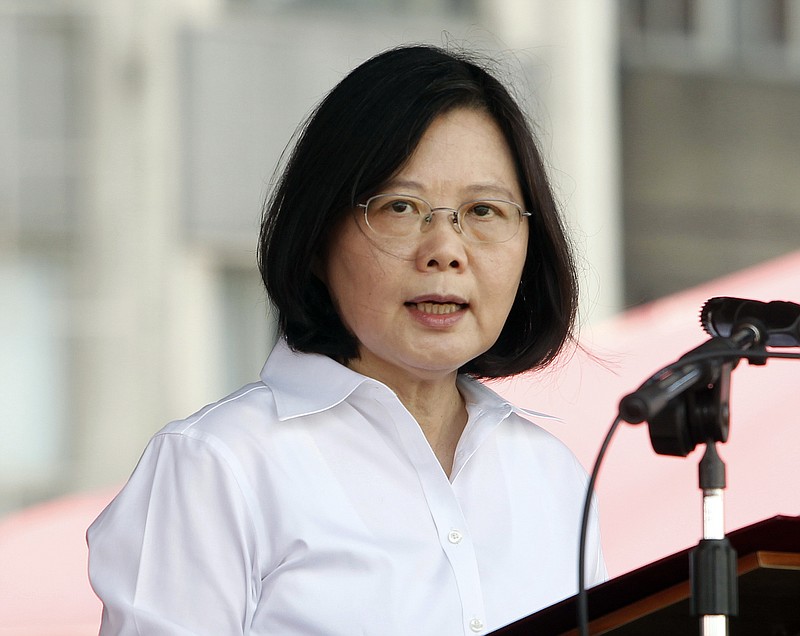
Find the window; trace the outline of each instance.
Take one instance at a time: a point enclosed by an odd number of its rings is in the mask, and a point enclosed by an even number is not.
[[[626,65],[693,72],[703,71],[745,72],[750,75],[774,77],[796,77],[800,64],[800,2],[796,0],[628,0],[621,6],[621,30],[622,58]]]
[[[651,32],[656,33],[689,35],[695,31],[695,0],[636,0],[629,2],[628,13],[628,18],[637,29],[643,33]]]

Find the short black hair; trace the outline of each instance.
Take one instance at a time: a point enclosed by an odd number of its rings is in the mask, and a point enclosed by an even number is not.
[[[294,350],[323,354],[344,362],[358,357],[358,343],[354,335],[344,326],[322,281],[314,272],[340,217],[390,179],[409,158],[435,117],[457,108],[478,108],[493,117],[503,132],[514,159],[526,209],[532,213],[526,257],[520,287],[501,334],[490,349],[464,365],[459,371],[481,378],[503,377],[542,367],[552,362],[572,336],[577,312],[577,275],[571,249],[536,141],[525,115],[506,87],[469,54],[427,45],[410,45],[390,49],[366,61],[350,73],[320,102],[301,128],[296,143],[264,207],[258,250],[258,263],[267,294],[276,309],[280,333]]]

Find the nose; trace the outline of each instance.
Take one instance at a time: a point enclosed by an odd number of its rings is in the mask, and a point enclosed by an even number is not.
[[[455,211],[449,208],[435,208],[428,217],[423,219],[424,226],[421,239],[418,244],[416,258],[417,268],[421,271],[445,271],[451,269],[463,269],[467,263],[467,256],[464,242],[455,220]]]

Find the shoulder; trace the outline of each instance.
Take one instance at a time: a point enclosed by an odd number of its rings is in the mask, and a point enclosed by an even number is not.
[[[512,443],[520,446],[525,449],[536,458],[538,462],[553,466],[557,464],[570,472],[577,472],[581,477],[585,476],[586,472],[574,453],[557,435],[532,420],[529,416],[515,412],[508,419],[507,424],[500,432]]]
[[[277,419],[274,396],[272,390],[264,382],[255,382],[245,386],[215,402],[206,405],[193,414],[185,418],[173,421],[166,425],[157,435],[181,435],[200,438],[207,435],[223,437],[244,429],[268,426],[270,422]]]
[[[486,416],[491,420],[501,422],[493,430],[493,435],[506,462],[524,471],[529,469],[539,473],[542,469],[551,474],[558,474],[582,485],[586,480],[586,471],[572,451],[566,444],[547,428],[552,428],[552,424],[560,422],[559,418],[543,413],[519,407],[513,404],[484,383],[465,376],[459,376],[459,387],[478,417]]]
[[[270,388],[260,381],[247,385],[217,401],[206,405],[188,417],[171,421],[151,437],[134,472],[158,474],[163,466],[170,466],[169,472],[182,473],[194,480],[199,473],[216,474],[220,480],[223,473],[228,476],[221,481],[231,479],[243,486],[250,478],[248,467],[260,463],[270,447],[274,445],[271,441],[278,420],[275,414],[274,400]]]
[[[560,422],[560,418],[548,414],[517,406],[482,382],[467,376],[459,376],[459,388],[466,397],[470,406],[477,409],[481,413],[495,412],[505,419],[503,430],[509,433],[532,439],[545,444],[549,444],[571,454],[568,448],[554,435],[545,427],[549,424]]]

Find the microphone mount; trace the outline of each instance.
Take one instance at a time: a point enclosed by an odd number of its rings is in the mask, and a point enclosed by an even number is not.
[[[752,364],[764,364],[764,332],[760,325],[748,322],[737,325],[730,337],[714,336],[650,378],[635,391],[621,399],[619,410],[621,418],[628,423],[637,424],[647,421],[650,425],[651,442],[657,454],[686,456],[699,444],[710,438],[721,443],[727,441],[729,412],[730,374],[743,356]]]
[[[724,534],[723,490],[726,486],[725,465],[717,453],[716,445],[727,441],[729,432],[731,373],[742,358],[759,365],[766,364],[766,345],[770,334],[761,320],[741,317],[725,336],[716,335],[657,373],[620,402],[620,419],[633,424],[648,422],[651,443],[656,454],[685,457],[700,444],[705,444],[706,450],[699,466],[699,485],[703,494],[703,538],[690,555],[691,613],[700,619],[701,635],[706,636],[725,636],[728,632],[728,617],[738,614],[738,599],[736,553]]]

